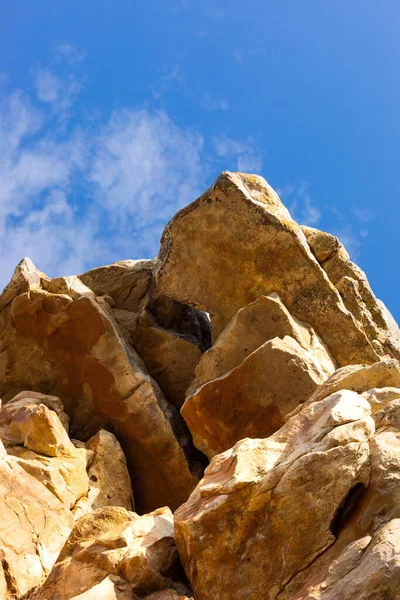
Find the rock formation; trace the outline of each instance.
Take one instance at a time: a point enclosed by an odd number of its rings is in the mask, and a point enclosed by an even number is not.
[[[200,198],[179,212],[164,229],[159,256],[155,260],[122,261],[78,275],[50,279],[24,258],[0,297],[0,517],[0,600],[396,600],[400,596],[400,331],[386,307],[374,295],[365,276],[335,236],[295,223],[275,192],[260,176],[224,172]]]

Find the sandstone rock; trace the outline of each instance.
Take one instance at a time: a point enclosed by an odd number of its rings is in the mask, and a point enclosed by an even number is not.
[[[104,430],[100,430],[97,434],[88,441],[86,445],[87,449],[94,452],[88,466],[88,474],[91,489],[96,492],[91,505],[93,509],[105,506],[120,506],[130,511],[133,507],[133,498],[130,479],[124,454],[120,445],[113,434]]]
[[[96,598],[93,592],[104,594],[106,589],[110,598],[119,598],[120,589],[132,597],[136,594],[144,595],[160,589],[168,587],[168,573],[177,558],[177,553],[173,538],[173,515],[167,507],[141,517],[130,512],[125,521],[119,522],[123,509],[118,509],[117,519],[111,517],[114,507],[107,507],[107,512],[100,508],[92,515],[95,522],[91,527],[91,516],[87,515],[83,526],[78,519],[76,526],[80,533],[73,531],[69,542],[60,555],[59,559],[38,596],[38,600],[69,600],[73,598]]]
[[[22,445],[27,449],[52,457],[59,456],[76,456],[76,450],[69,438],[65,428],[56,412],[47,407],[54,407],[63,418],[64,423],[68,422],[58,398],[41,394],[26,392],[22,392],[3,406],[0,411],[0,437],[5,443],[13,445]]]
[[[327,376],[333,373],[335,369],[332,359],[320,339],[311,326],[298,320],[289,313],[276,293],[272,293],[267,296],[261,296],[256,300],[238,311],[218,338],[215,344],[206,353],[202,355],[196,369],[196,378],[191,387],[192,392],[202,384],[223,375],[243,362],[245,358],[267,341],[277,337],[289,336],[296,340],[305,350],[314,354],[322,370]]]
[[[185,454],[189,441],[183,422],[174,408],[167,403],[157,386],[143,368],[143,364],[133,349],[129,347],[106,305],[101,306],[94,297],[87,295],[74,299],[64,294],[53,294],[41,289],[34,289],[17,296],[0,314],[0,322],[3,331],[0,370],[1,377],[0,393],[6,401],[23,388],[44,392],[48,390],[62,399],[67,413],[71,415],[71,432],[74,437],[85,439],[110,422],[122,444],[130,466],[138,510],[146,511],[165,503],[176,507],[186,499],[198,480],[192,472]]]
[[[41,583],[54,564],[60,550],[73,527],[73,520],[70,510],[43,485],[23,469],[12,456],[4,456],[4,449],[0,461],[0,513],[1,517],[0,540],[0,588],[4,592],[2,598],[21,598]]]
[[[400,388],[400,362],[393,359],[385,359],[370,365],[350,365],[339,369],[328,378],[324,383],[320,385],[310,397],[307,403],[317,402],[339,390],[346,389],[360,393],[365,392],[374,388],[380,388],[389,387]]]
[[[86,469],[86,454],[84,450],[76,449],[75,456],[66,456],[50,457],[31,451],[19,446],[12,446],[7,448],[8,454],[15,458],[15,462],[27,472],[40,482],[62,502],[67,508],[72,509],[78,500],[87,494],[89,484]]]
[[[185,394],[195,375],[195,369],[202,355],[202,351],[198,340],[192,336],[179,334],[169,329],[165,329],[159,326],[154,318],[148,311],[144,311],[138,315],[134,333],[132,334],[131,343],[143,360],[149,373],[159,385],[167,400],[179,409],[185,400]]]
[[[400,398],[387,402],[388,394],[382,396],[382,409],[374,414],[376,433],[369,442],[371,455],[371,474],[368,487],[359,494],[353,495],[337,526],[337,539],[331,547],[309,566],[293,578],[279,597],[279,600],[333,600],[337,598],[348,600],[371,600],[379,598],[397,598],[400,590],[400,462]]]
[[[197,600],[212,598],[216,600],[257,599],[274,600],[294,576],[306,567],[335,542],[332,524],[350,491],[358,484],[367,485],[370,471],[370,452],[368,443],[374,432],[374,423],[369,414],[371,409],[365,399],[353,392],[343,391],[308,406],[284,425],[278,432],[264,440],[242,440],[231,449],[213,459],[202,480],[189,499],[175,514],[175,536],[180,555]]]
[[[155,262],[152,260],[128,260],[118,262],[104,267],[100,267],[79,275],[79,279],[98,296],[102,296],[106,295],[112,297],[116,308],[129,310],[137,313],[147,302],[146,294],[152,282],[152,278]]]
[[[276,194],[261,177],[225,172],[216,181],[198,200],[178,213],[165,230],[161,242],[160,261],[156,274],[157,290],[162,294],[211,313],[215,340],[237,311],[262,295],[277,292],[290,312],[298,318],[310,324],[321,337],[338,365],[361,362],[375,362],[377,356],[361,327],[346,309],[339,294],[313,255],[301,229],[291,218]]]
[[[282,339],[275,338],[265,343],[249,355],[238,367],[234,368],[225,375],[205,384],[188,397],[181,410],[192,434],[195,445],[210,458],[216,454],[228,449],[239,440],[245,437],[267,437],[282,426],[286,416],[300,403],[304,402],[325,378],[325,374],[312,353],[307,351],[293,338],[287,336]]]
[[[384,305],[374,296],[365,273],[354,263],[350,259],[348,254],[337,238],[331,235],[309,227],[302,227],[312,251],[332,282],[338,290],[346,307],[362,326],[368,338],[379,354],[387,354],[398,359],[400,358],[400,331],[392,316]]]

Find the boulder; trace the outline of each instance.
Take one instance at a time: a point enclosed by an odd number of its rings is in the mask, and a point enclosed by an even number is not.
[[[341,507],[356,486],[366,486],[369,480],[371,454],[368,443],[375,431],[369,403],[355,392],[343,391],[308,406],[267,439],[246,439],[239,442],[231,449],[213,458],[202,480],[188,500],[175,514],[175,538],[183,564],[197,600],[212,598],[218,600],[256,599],[275,600],[292,579],[320,556],[336,541],[336,523],[341,514]]]
[[[92,499],[91,508],[94,509],[105,506],[119,506],[131,511],[133,507],[133,498],[131,484],[124,453],[117,439],[113,434],[102,429],[86,443],[86,447],[92,454],[88,466],[88,473],[90,489],[89,493]]]
[[[185,398],[185,394],[195,376],[195,369],[202,356],[202,348],[197,338],[191,335],[178,333],[171,329],[166,329],[160,326],[149,311],[144,310],[138,316],[135,323],[135,328],[131,335],[131,344],[142,358],[149,373],[158,384],[167,400],[180,410]]]
[[[365,332],[345,307],[338,292],[312,253],[301,228],[293,221],[277,195],[262,177],[225,172],[216,181],[199,199],[179,212],[167,226],[162,236],[159,263],[156,269],[156,284],[159,293],[210,313],[214,328],[214,342],[237,311],[262,295],[277,292],[290,312],[296,317],[310,324],[321,337],[339,366],[360,362],[372,363],[377,359],[377,354],[367,339]]]
[[[101,427],[112,427],[122,444],[129,464],[137,508],[143,513],[166,503],[175,509],[186,499],[198,480],[196,473],[197,465],[186,456],[189,446],[190,438],[178,413],[164,398],[159,388],[146,371],[143,363],[134,350],[127,343],[107,303],[98,301],[92,293],[72,298],[65,294],[53,293],[36,287],[16,296],[0,313],[0,323],[3,331],[0,367],[1,380],[0,393],[7,403],[16,392],[27,389],[43,392],[50,391],[63,400],[65,410],[71,417],[71,435],[86,440]]]
[[[335,236],[303,225],[302,229],[314,254],[331,281],[336,286],[347,309],[351,312],[362,327],[371,343],[379,354],[386,354],[390,357],[400,359],[400,331],[392,316],[383,303],[374,296],[366,275],[356,264],[352,262],[346,250]]]
[[[286,336],[282,339],[277,337],[266,342],[246,357],[241,364],[222,376],[203,385],[187,398],[181,412],[192,434],[195,445],[210,458],[215,455],[228,449],[239,440],[246,437],[267,437],[277,430],[283,425],[286,416],[309,397],[319,384],[323,382],[326,376],[314,354],[306,350],[293,338]]]
[[[242,308],[237,312],[220,335],[214,345],[202,355],[196,368],[196,378],[190,389],[190,393],[204,383],[221,376],[242,363],[245,358],[267,341],[277,337],[282,338],[289,336],[296,340],[305,350],[314,354],[323,372],[328,376],[336,370],[331,356],[319,337],[311,326],[293,317],[286,308],[277,293],[272,293],[267,296],[260,296],[257,300]]]
[[[78,520],[69,540],[37,598],[41,600],[70,600],[74,598],[96,598],[107,592],[106,598],[119,598],[121,593],[123,598],[131,598],[168,587],[172,580],[167,576],[178,557],[173,537],[173,515],[168,508],[159,509],[149,514],[140,517],[134,513],[127,513],[124,518],[123,509],[115,507],[106,507]]]
[[[21,467],[13,456],[7,456],[0,441],[1,456],[0,461],[0,514],[1,518],[0,539],[0,588],[3,598],[22,598],[41,584],[52,567],[73,526],[73,518],[68,506],[62,502],[38,480]]]

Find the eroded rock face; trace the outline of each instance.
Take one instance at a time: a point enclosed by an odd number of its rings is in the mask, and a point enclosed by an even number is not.
[[[214,458],[207,470],[204,478],[188,500],[175,514],[176,540],[182,560],[197,600],[209,598],[235,600],[241,598],[275,600],[290,580],[334,543],[335,539],[332,524],[342,503],[357,484],[368,485],[371,454],[368,443],[375,431],[368,402],[354,392],[342,391],[309,406],[289,421],[275,434],[264,440],[243,440],[226,452]]]
[[[58,561],[38,596],[38,600],[68,600],[79,597],[95,598],[107,593],[104,597],[118,598],[121,593],[123,598],[135,597],[134,594],[144,595],[169,586],[168,574],[177,559],[177,553],[173,537],[173,515],[168,508],[159,509],[153,513],[140,517],[134,513],[123,514],[121,510],[109,506],[107,511],[99,509],[78,521],[69,541],[63,550]],[[116,510],[116,515],[112,514]]]
[[[215,340],[237,311],[262,295],[277,292],[293,315],[311,325],[321,336],[338,365],[362,362],[374,362],[378,357],[362,329],[345,307],[338,292],[312,253],[301,228],[294,222],[274,191],[261,177],[225,172],[216,181],[198,200],[178,213],[165,230],[161,241],[160,262],[157,273],[157,285],[160,293],[209,312],[213,320]]]
[[[73,298],[65,294],[53,293],[37,287],[16,296],[0,315],[4,333],[2,394],[5,401],[15,391],[25,387],[44,392],[51,388],[52,393],[63,399],[66,412],[71,415],[71,434],[84,440],[101,426],[112,424],[124,448],[130,465],[134,488],[137,487],[137,506],[141,511],[150,509],[162,503],[176,507],[185,500],[197,481],[184,454],[188,439],[183,423],[175,409],[165,400],[159,388],[147,373],[142,362],[133,349],[125,341],[106,302],[99,303],[91,292]],[[56,282],[57,291],[61,284]]]
[[[300,403],[305,401],[326,377],[318,361],[312,353],[306,350],[293,338],[286,335],[283,339],[276,337],[262,345],[249,355],[238,367],[234,368],[225,375],[205,384],[187,398],[181,411],[193,435],[194,442],[198,448],[210,458],[216,454],[228,449],[239,440],[245,437],[267,437],[282,426],[286,417]]]
[[[63,412],[58,398],[31,393],[22,393],[0,409],[0,430],[5,446],[0,441],[0,513],[1,517],[0,540],[0,589],[3,593],[2,598],[20,598],[41,584],[53,565],[73,526],[74,521],[72,510],[77,500],[88,491],[88,479],[86,471],[86,452],[73,446],[59,417]],[[64,413],[62,421],[67,422]]]

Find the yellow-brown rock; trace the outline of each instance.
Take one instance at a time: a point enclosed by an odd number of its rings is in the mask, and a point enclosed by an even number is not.
[[[168,508],[159,509],[150,514],[140,517],[134,513],[128,513],[124,520],[120,520],[123,515],[121,508],[107,507],[81,518],[85,520],[83,526],[78,519],[76,526],[78,532],[73,531],[70,539],[37,598],[41,600],[70,600],[74,598],[96,598],[107,592],[106,598],[119,598],[120,593],[132,598],[168,587],[169,580],[168,573],[178,558],[173,536],[173,515]],[[117,518],[112,516],[113,510],[117,510]]]
[[[379,354],[400,359],[400,334],[399,329],[392,316],[382,302],[374,296],[365,273],[351,260],[345,249],[336,237],[324,232],[308,227],[301,227],[314,254],[331,281],[337,288],[346,307],[353,315],[364,330],[369,340]]]
[[[272,293],[267,296],[261,296],[256,300],[238,311],[228,324],[212,347],[202,355],[196,369],[196,378],[191,387],[191,392],[204,383],[221,376],[242,363],[245,358],[267,341],[277,337],[282,338],[289,336],[296,340],[304,349],[314,355],[324,373],[328,376],[335,371],[335,366],[329,353],[316,333],[311,326],[293,317],[286,308],[276,293]]]
[[[257,438],[269,436],[283,425],[286,416],[309,397],[319,384],[325,380],[326,375],[313,353],[304,349],[295,339],[286,336],[282,339],[277,337],[265,343],[249,355],[241,364],[222,376],[203,385],[187,398],[181,412],[191,431],[195,445],[210,458],[215,455],[226,450],[245,437]]]
[[[374,423],[370,415],[370,406],[365,399],[353,392],[343,391],[308,406],[269,438],[262,440],[245,439],[237,443],[234,448],[214,457],[206,471],[205,476],[189,499],[175,514],[175,537],[182,561],[197,600],[241,600],[275,600],[292,578],[306,567],[335,542],[334,520],[351,489],[358,484],[367,485],[369,480],[371,455],[368,443],[374,432]]]
[[[86,447],[92,454],[88,466],[88,473],[90,489],[90,494],[92,499],[91,506],[94,509],[105,506],[117,506],[122,507],[130,511],[133,509],[133,499],[131,483],[124,454],[118,441],[113,434],[102,429],[86,443]]]
[[[185,399],[185,394],[195,376],[195,369],[202,356],[202,350],[199,341],[194,336],[186,335],[159,326],[156,320],[148,311],[144,310],[139,314],[135,324],[135,328],[131,336],[131,343],[143,360],[149,373],[159,385],[167,400],[180,409]]]
[[[65,294],[51,293],[38,287],[16,296],[0,314],[0,321],[3,332],[2,343],[4,351],[1,355],[3,362],[0,366],[2,396],[6,402],[17,392],[28,389],[44,392],[51,388],[53,394],[62,398],[66,412],[71,416],[71,435],[85,440],[100,427],[111,423],[123,447],[129,463],[138,511],[147,511],[166,503],[175,508],[186,499],[198,480],[193,473],[185,454],[189,441],[183,422],[176,410],[166,401],[158,387],[145,370],[142,361],[126,342],[106,303],[98,303],[94,295],[86,294],[73,299]]]
[[[179,212],[169,224],[163,234],[156,280],[159,293],[208,312],[212,316],[215,340],[237,311],[262,295],[277,292],[290,312],[298,318],[310,324],[321,337],[339,366],[359,362],[373,362],[378,358],[361,327],[346,309],[338,292],[312,253],[301,228],[294,222],[274,191],[261,177],[225,172],[216,181],[199,199]]]
[[[2,598],[8,599],[21,598],[41,584],[54,563],[73,526],[73,517],[68,507],[64,504],[40,482],[22,468],[14,457],[6,455],[3,446],[0,461],[0,513],[1,517],[0,538],[0,589],[3,593]]]

